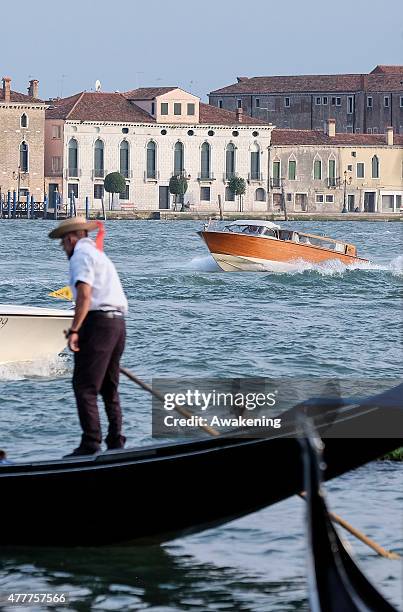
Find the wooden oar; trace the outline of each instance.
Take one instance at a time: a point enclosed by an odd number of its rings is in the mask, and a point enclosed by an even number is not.
[[[399,554],[387,550],[378,544],[367,536],[362,532],[355,528],[341,517],[334,513],[329,511],[328,513],[332,521],[338,524],[362,542],[374,550],[379,555],[386,558],[395,560],[401,558]],[[301,492],[303,493],[298,494],[302,499],[306,499],[306,492]]]
[[[147,391],[155,397],[164,404],[165,399],[163,395],[155,390],[149,385],[140,379],[128,369],[124,367],[120,367],[120,371],[128,378],[142,388]],[[176,404],[174,404],[175,410],[183,416],[187,418],[194,416],[190,411],[183,407]],[[204,425],[200,424],[199,427],[208,433],[213,436],[219,436],[220,432],[214,428],[208,425]]]
[[[331,512],[328,513],[331,519],[378,553],[379,555],[389,559],[400,559],[400,556],[396,553],[388,551],[378,544],[369,538],[363,533],[355,528],[341,517]],[[120,370],[126,377],[151,394],[163,403],[165,399],[163,395],[156,391],[149,385],[140,379],[128,369],[122,366]],[[202,429],[211,435],[215,436],[219,436],[220,432],[213,428],[207,425],[199,425]],[[191,412],[181,406],[175,405],[175,409],[182,415],[188,418],[193,416]],[[305,492],[298,494],[303,499],[305,499]]]

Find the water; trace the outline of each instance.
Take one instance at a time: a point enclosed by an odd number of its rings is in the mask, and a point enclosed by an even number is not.
[[[249,273],[220,273],[195,231],[202,226],[197,222],[122,222],[108,223],[106,249],[119,269],[131,305],[124,364],[149,383],[153,376],[281,376],[286,375],[397,380],[401,371],[403,249],[401,223],[297,223],[299,229],[349,240],[372,262],[350,270],[339,264],[316,266],[302,264],[294,274]],[[161,612],[189,610],[227,610],[276,611],[307,610],[305,572],[304,509],[301,500],[292,499],[225,526],[159,547],[83,551],[5,550],[0,555],[0,592],[21,588],[38,591],[64,589],[73,593],[70,610],[151,610]],[[78,444],[79,430],[70,383],[71,358],[68,354],[47,363],[0,365],[0,447],[5,447],[14,460],[58,457]],[[0,302],[60,307],[46,293],[67,284],[67,263],[57,243],[46,239],[53,222],[4,221],[0,225],[0,253],[3,270],[0,279]],[[386,547],[403,553],[402,521],[403,465],[384,461],[366,466],[327,485],[332,508]],[[354,551],[369,577],[399,607],[402,601],[402,563],[382,559],[354,540]],[[123,379],[121,387],[129,445],[143,445],[150,442],[150,397]],[[277,466],[249,466],[261,479],[261,486],[270,486],[270,470]]]

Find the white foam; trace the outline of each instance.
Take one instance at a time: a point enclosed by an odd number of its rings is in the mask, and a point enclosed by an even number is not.
[[[211,255],[206,256],[199,256],[194,258],[189,262],[185,266],[185,268],[201,272],[216,272],[221,270]]]
[[[38,361],[26,362],[13,362],[0,364],[0,381],[12,381],[36,378],[62,378],[69,374],[71,366],[69,356],[65,354],[61,354],[56,357],[54,355],[48,358],[44,358]]]
[[[400,255],[390,261],[389,268],[393,276],[402,276],[403,274],[403,255]]]

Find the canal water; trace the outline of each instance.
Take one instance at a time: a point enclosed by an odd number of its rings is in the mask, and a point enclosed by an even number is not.
[[[325,379],[360,379],[395,383],[401,373],[403,238],[401,223],[365,222],[299,222],[292,225],[312,233],[323,233],[357,244],[359,255],[371,261],[352,270],[334,262],[319,267],[302,263],[293,274],[249,273],[223,273],[218,271],[196,231],[202,228],[202,222],[122,221],[107,224],[106,250],[116,264],[129,299],[128,338],[123,363],[148,383],[155,376],[183,377],[312,376]],[[277,611],[308,610],[305,565],[304,505],[299,499],[291,499],[230,524],[158,547],[75,550],[4,550],[0,552],[0,591],[68,591],[72,595],[68,610],[150,610],[161,612],[220,610]],[[0,444],[13,460],[56,458],[76,447],[80,435],[70,383],[72,359],[67,353],[50,361],[30,364],[0,365]],[[67,262],[57,243],[47,239],[52,221],[9,221],[0,222],[0,303],[64,307],[46,294],[67,283]],[[403,463],[375,462],[326,485],[332,509],[386,547],[403,553]],[[151,442],[151,402],[149,396],[124,379],[120,386],[129,446],[144,445]],[[348,539],[364,571],[397,607],[402,610],[402,563],[379,558],[366,547]],[[240,479],[254,473],[262,487],[270,487],[270,473],[279,466],[247,465]],[[155,520],[165,511],[163,507],[155,509]],[[279,465],[288,458],[279,456]],[[60,490],[49,495],[64,495]]]

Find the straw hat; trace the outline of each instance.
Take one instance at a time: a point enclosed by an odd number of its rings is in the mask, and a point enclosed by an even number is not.
[[[90,231],[94,230],[98,228],[97,221],[88,221],[83,217],[78,216],[63,220],[56,228],[49,233],[49,238],[54,239],[62,238],[62,237],[71,232],[80,231],[78,230]]]

